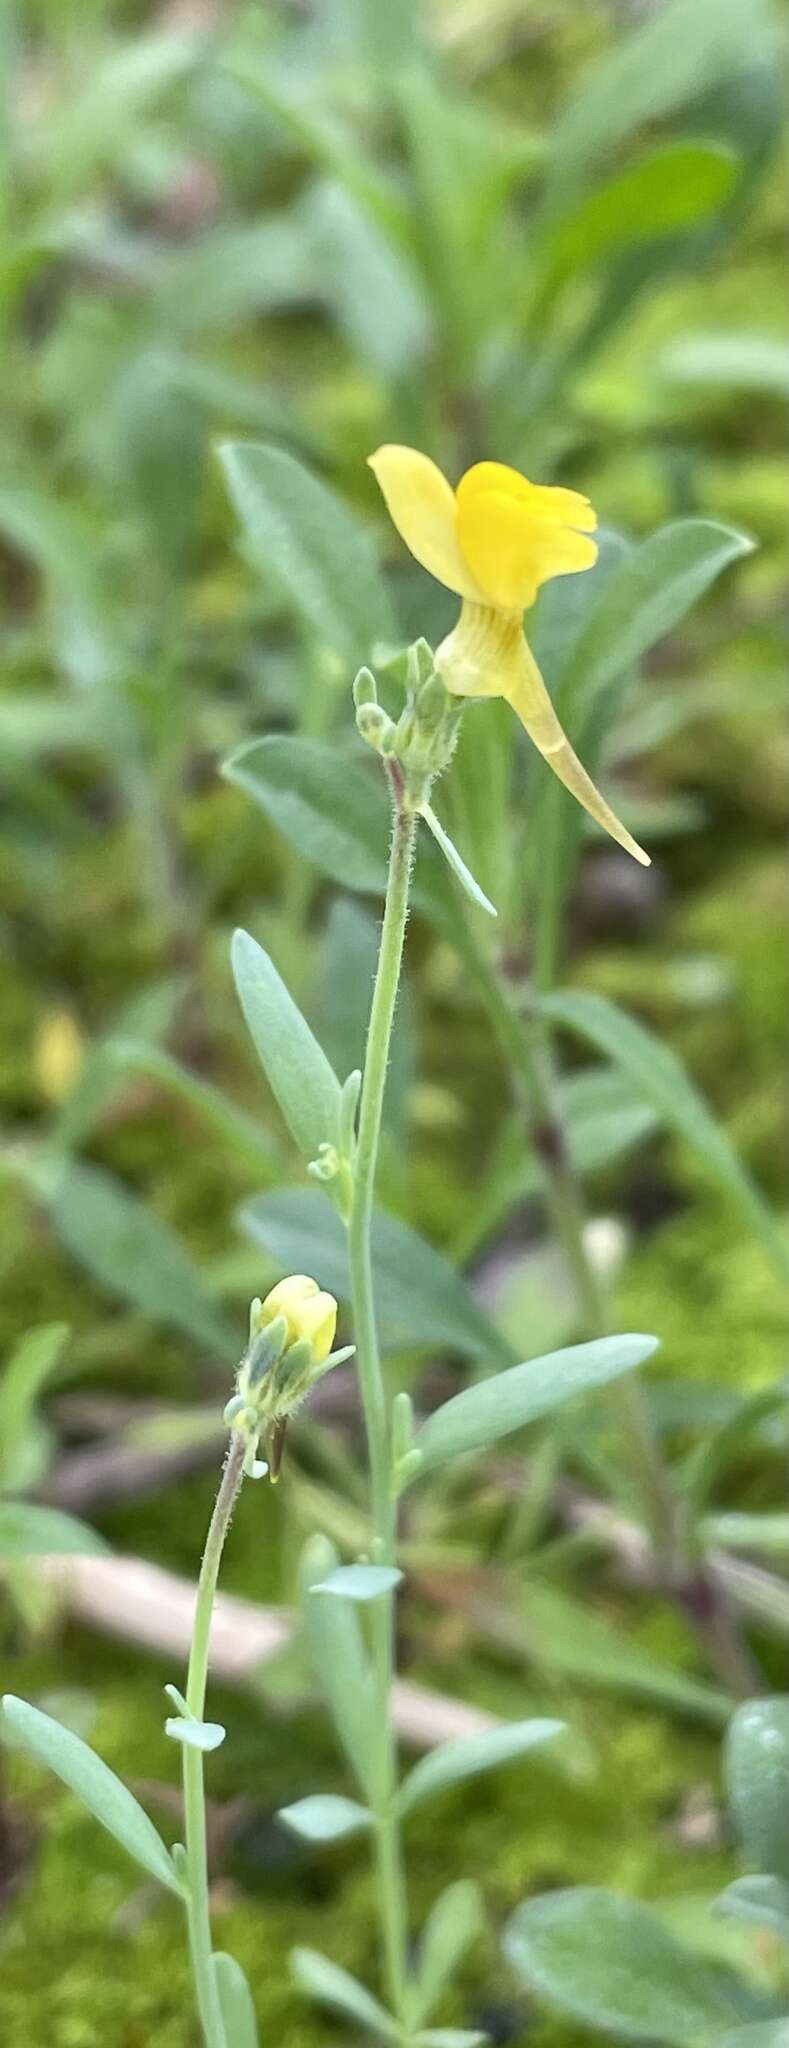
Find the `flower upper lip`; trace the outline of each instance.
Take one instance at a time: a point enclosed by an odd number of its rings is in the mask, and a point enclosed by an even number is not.
[[[533,603],[541,583],[558,574],[573,573],[594,565],[598,549],[591,537],[597,518],[587,498],[562,487],[536,485],[507,465],[483,460],[466,471],[455,492],[431,458],[399,444],[384,444],[369,459],[394,523],[412,553],[434,576],[462,598],[520,614]]]

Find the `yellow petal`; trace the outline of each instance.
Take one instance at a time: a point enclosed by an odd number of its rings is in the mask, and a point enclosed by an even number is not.
[[[597,524],[597,516],[588,499],[578,492],[562,487],[537,485],[518,471],[506,465],[491,461],[483,461],[472,466],[461,479],[456,494],[459,507],[466,505],[476,496],[493,491],[514,498],[536,517],[550,523],[559,523],[584,531],[595,531]]]
[[[474,599],[483,596],[461,554],[456,533],[455,494],[442,473],[430,459],[417,451],[401,445],[388,444],[381,447],[368,459],[379,484],[394,525],[415,559],[438,580],[461,597]]]
[[[522,639],[522,657],[517,678],[510,679],[506,694],[530,737],[557,777],[597,823],[642,865],[651,865],[650,858],[618,819],[593,782],[572,748],[561,726],[540,671],[526,642]]]
[[[457,503],[457,532],[463,555],[489,602],[502,608],[520,612],[532,606],[541,583],[555,575],[583,570],[593,565],[597,557],[597,545],[588,536],[558,522],[537,517],[531,503],[520,496],[492,489],[464,491],[460,486]],[[479,465],[490,470],[496,465]]]

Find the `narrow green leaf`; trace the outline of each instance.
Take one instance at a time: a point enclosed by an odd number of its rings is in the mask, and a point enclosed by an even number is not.
[[[782,1277],[786,1272],[786,1252],[776,1221],[739,1160],[724,1129],[716,1121],[675,1054],[640,1023],[600,995],[586,991],[564,990],[544,996],[541,1007],[546,1015],[592,1043],[614,1061],[654,1106],[667,1126],[690,1143],[710,1172],[726,1187],[760,1238]]]
[[[304,1627],[313,1672],[329,1708],[341,1745],[367,1799],[374,1797],[373,1766],[375,1751],[375,1692],[372,1672],[362,1636],[357,1609],[351,1600],[316,1598],[312,1587],[321,1583],[338,1564],[336,1549],[325,1538],[317,1536],[306,1545],[302,1568]]]
[[[736,77],[747,60],[752,62],[754,51],[770,48],[769,15],[759,0],[745,16],[738,0],[696,0],[690,9],[686,0],[668,0],[666,5],[614,41],[611,49],[589,68],[551,133],[549,174],[549,203],[588,183],[590,167],[602,154],[613,154],[632,133],[669,115],[728,75]]]
[[[388,833],[387,801],[381,780],[325,742],[274,733],[240,747],[223,763],[223,775],[248,793],[295,848],[342,886],[379,896],[385,892]]]
[[[444,1993],[470,1944],[475,1940],[483,1925],[483,1908],[480,1887],[471,1879],[462,1879],[447,1887],[434,1902],[424,1927],[420,1942],[414,1994],[414,2024],[419,2026],[429,2019]]]
[[[729,1727],[726,1750],[726,1767],[730,1801],[742,1839],[745,1858],[761,1871],[789,1880],[789,1696],[750,1700],[738,1708]]]
[[[300,217],[309,230],[312,260],[313,291],[321,295],[356,356],[376,373],[390,379],[413,373],[431,345],[432,325],[427,297],[413,263],[387,240],[375,223],[369,220],[356,199],[332,179],[317,183],[300,209]]]
[[[403,1579],[403,1572],[394,1567],[378,1566],[360,1563],[336,1568],[328,1578],[314,1585],[312,1589],[314,1595],[323,1594],[342,1597],[364,1604],[377,1599],[394,1589]]]
[[[229,2048],[259,2048],[259,2037],[252,1996],[244,1971],[234,1957],[223,1952],[216,1952],[213,1959],[219,2002]]]
[[[18,1475],[24,1484],[28,1475],[21,1472],[19,1462],[24,1453],[24,1441],[30,1427],[39,1395],[57,1366],[69,1333],[67,1324],[51,1323],[32,1329],[23,1337],[10,1356],[0,1379],[0,1490],[17,1483]]]
[[[770,398],[789,399],[789,346],[783,338],[756,332],[723,332],[712,330],[675,339],[666,347],[656,366],[658,375],[667,381],[688,386],[719,386],[736,393],[741,391],[762,393]]]
[[[735,1550],[753,1551],[766,1556],[774,1555],[784,1557],[789,1555],[789,1513],[754,1513],[732,1511],[704,1515],[700,1524],[701,1540],[709,1545]]]
[[[104,1169],[42,1155],[19,1162],[19,1169],[28,1185],[43,1200],[55,1231],[70,1253],[109,1291],[131,1303],[144,1314],[184,1332],[198,1344],[231,1359],[239,1357],[238,1334],[220,1318],[186,1249],[165,1222]]]
[[[468,1387],[434,1412],[417,1433],[416,1445],[424,1458],[421,1475],[460,1453],[482,1448],[550,1412],[570,1399],[594,1391],[646,1361],[657,1348],[657,1338],[636,1334],[615,1336],[564,1349],[525,1362]]]
[[[295,848],[332,879],[352,891],[381,896],[385,895],[390,824],[390,810],[383,776],[344,756],[329,743],[298,736],[273,734],[240,747],[223,763],[223,775],[246,791]],[[455,896],[438,852],[422,834],[414,876],[414,904],[443,930],[451,930],[457,919]]]
[[[644,154],[612,180],[591,191],[550,234],[544,257],[552,284],[592,266],[612,251],[653,238],[676,234],[698,222],[729,197],[738,162],[730,150],[716,143],[676,140]]]
[[[499,913],[474,878],[451,839],[442,826],[429,804],[424,804],[421,814],[464,891],[476,906],[495,918]]]
[[[165,1732],[172,1739],[187,1747],[193,1748],[203,1753],[209,1753],[218,1748],[225,1741],[226,1731],[222,1724],[207,1722],[194,1718],[181,1716],[166,1719],[165,1724]]]
[[[106,1552],[107,1546],[101,1537],[85,1524],[63,1511],[25,1501],[0,1500],[0,1558]]]
[[[372,1242],[379,1315],[390,1340],[422,1346],[444,1345],[465,1357],[511,1361],[513,1353],[478,1306],[465,1281],[436,1250],[400,1220],[378,1210],[373,1219]],[[337,1297],[348,1301],[350,1294],[346,1234],[340,1218],[317,1189],[298,1189],[256,1198],[239,1212],[242,1228],[288,1271],[310,1270]]]
[[[727,2031],[716,2044],[716,2048],[789,2048],[789,2019],[779,2017]]]
[[[6,1738],[53,1771],[64,1782],[136,1862],[168,1888],[180,1894],[170,1855],[148,1816],[114,1772],[77,1735],[22,1699],[7,1694],[1,1701]]]
[[[144,1074],[178,1097],[259,1174],[277,1175],[278,1151],[270,1134],[238,1108],[221,1090],[192,1072],[161,1047],[143,1040],[116,1038],[107,1047],[108,1060],[117,1071]]]
[[[228,73],[258,99],[266,110],[282,120],[313,160],[335,173],[374,221],[378,221],[393,244],[410,250],[413,237],[410,209],[400,189],[360,152],[355,134],[305,96],[302,78],[290,77],[259,59],[238,55],[227,62]]]
[[[668,1663],[623,1628],[619,1628],[585,1602],[529,1575],[523,1586],[520,1603],[523,1626],[524,1656],[551,1677],[561,1676],[580,1686],[655,1702],[723,1731],[732,1713],[730,1695],[686,1671]]]
[[[526,1986],[589,2026],[622,2039],[667,2044],[667,2048],[717,2048],[723,2025],[733,2026],[739,2013],[727,1979],[673,1939],[656,1915],[640,1903],[588,1886],[535,1898],[518,1908],[508,1924],[504,1941],[505,1955]]]
[[[299,1947],[291,1952],[291,1965],[294,1977],[299,1986],[318,2002],[352,2019],[367,2031],[392,2041],[398,2040],[398,2027],[377,1999],[349,1973],[315,1950]]]
[[[330,644],[344,660],[357,665],[368,657],[375,640],[393,641],[395,630],[386,590],[378,574],[368,534],[337,495],[283,450],[263,444],[226,442],[219,451],[231,499],[242,524],[248,553],[267,578],[275,581],[301,619],[321,641]]]
[[[348,1798],[332,1795],[313,1795],[279,1810],[278,1817],[293,1833],[310,1842],[329,1842],[349,1836],[369,1827],[373,1818],[368,1809]]]
[[[718,1912],[744,1919],[758,1926],[767,1926],[785,1938],[789,1937],[789,1881],[770,1875],[754,1875],[737,1879],[720,1894],[715,1903]]]
[[[671,632],[729,565],[753,552],[754,543],[748,536],[718,521],[689,518],[668,523],[627,553],[608,578],[598,600],[576,640],[560,684],[559,701],[563,718],[569,717],[581,703],[586,718],[607,685],[634,667],[667,633]]]
[[[469,1778],[517,1759],[532,1749],[565,1732],[565,1723],[550,1719],[533,1719],[507,1724],[447,1743],[432,1751],[417,1763],[402,1784],[398,1802],[401,1812],[406,1813],[436,1793]]]
[[[297,1145],[307,1160],[315,1158],[322,1143],[336,1141],[340,1106],[340,1083],[268,955],[249,934],[240,929],[234,935],[231,957],[237,992],[253,1042],[276,1099]]]
[[[418,2048],[484,2048],[491,2038],[487,2034],[476,2030],[449,2028],[422,2030],[417,2036]]]

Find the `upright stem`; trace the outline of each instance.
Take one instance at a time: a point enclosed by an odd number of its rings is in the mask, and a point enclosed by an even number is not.
[[[609,1404],[621,1437],[666,1588],[674,1593],[705,1648],[713,1668],[737,1697],[749,1697],[759,1685],[759,1673],[739,1634],[717,1580],[692,1555],[684,1535],[678,1505],[643,1388],[635,1375],[626,1375],[610,1391]],[[505,1052],[524,1084],[534,1142],[544,1170],[546,1203],[572,1279],[583,1324],[590,1337],[607,1334],[609,1305],[584,1240],[585,1217],[581,1191],[566,1145],[561,1118],[557,1111],[550,1050],[541,1020],[524,1021],[475,939],[468,933],[464,950]]]
[[[188,1931],[196,1995],[206,2048],[232,2048],[226,2037],[214,1971],[209,1908],[203,1758],[201,1750],[184,1743],[182,1762],[186,1849]],[[207,1537],[199,1579],[187,1678],[186,1701],[190,1714],[200,1721],[204,1716],[211,1617],[224,1544],[243,1477],[245,1443],[240,1435],[233,1433]]]
[[[369,1025],[360,1102],[358,1138],[348,1230],[355,1340],[368,1443],[376,1562],[389,1565],[395,1560],[396,1508],[391,1489],[390,1429],[375,1317],[371,1247],[373,1199],[386,1076],[408,910],[409,887],[417,818],[402,804],[400,786],[392,770],[393,828],[385,910]],[[394,1652],[394,1609],[391,1594],[374,1603],[372,1619],[377,1757],[377,1855],[381,1922],[388,1989],[393,2009],[404,2029],[407,1982],[407,1913],[400,1829],[394,1806],[397,1777],[397,1760],[391,1705]]]

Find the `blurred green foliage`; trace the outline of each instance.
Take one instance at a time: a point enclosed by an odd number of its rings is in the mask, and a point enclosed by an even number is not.
[[[599,572],[545,592],[534,633],[549,684],[627,550],[667,521],[722,519],[757,543],[616,687],[591,738],[629,823],[656,855],[649,877],[586,838],[505,717],[469,715],[446,801],[457,842],[500,909],[500,953],[515,990],[527,964],[626,1007],[678,1053],[769,1201],[786,1201],[775,1145],[781,1113],[785,917],[777,852],[786,819],[782,612],[788,350],[775,299],[782,268],[782,10],[757,0],[658,0],[646,7],[492,0],[219,7],[6,0],[0,16],[0,348],[0,568],[6,621],[0,699],[0,927],[7,966],[0,1006],[0,1334],[9,1347],[30,1324],[67,1320],[74,1333],[49,1428],[78,1434],[65,1395],[222,1405],[245,1300],[278,1276],[277,1256],[237,1234],[234,1212],[258,1190],[282,1212],[298,1169],[242,1034],[226,959],[230,927],[245,922],[265,943],[341,1074],[358,1061],[373,958],[376,906],[315,871],[269,799],[266,817],[217,766],[246,740],[274,733],[338,745],[343,768],[364,773],[349,701],[356,646],[297,601],[275,550],[245,557],[215,455],[221,441],[254,438],[298,459],[337,493],[369,559],[385,564],[391,610],[373,637],[438,636],[452,608],[387,531],[364,457],[385,438],[427,448],[451,475],[484,454],[589,492],[607,531]],[[409,1541],[497,1569],[516,1618],[523,1570],[564,1601],[563,1663],[482,1636],[449,1582],[438,1605],[417,1587],[403,1630],[416,1675],[514,1717],[561,1703],[601,1765],[589,1782],[508,1779],[501,1800],[465,1791],[414,1830],[412,1865],[420,1915],[446,1872],[485,1869],[496,1924],[529,1889],[597,1881],[653,1897],[714,1894],[735,1868],[716,1823],[715,1706],[684,1722],[659,1709],[634,1651],[686,1682],[706,1683],[684,1626],[553,1521],[535,1474],[525,1507],[478,1474],[414,1513]],[[762,1249],[688,1144],[608,1067],[588,1088],[592,1050],[562,1039],[564,1100],[597,1223],[614,1218],[616,1321],[662,1334],[660,1413],[677,1461],[775,1373],[782,1300]],[[382,1195],[437,1249],[467,1263],[505,1355],[524,1357],[574,1332],[567,1280],[542,1229],[538,1174],[464,961],[422,902],[413,921],[386,1133]],[[191,2043],[185,1956],[169,1910],[128,1894],[127,1875],[64,1796],[15,1773],[12,1838],[33,1811],[44,1838],[3,1919],[0,2017],[19,2048]],[[287,1981],[285,1951],[295,1934],[370,1974],[366,1857],[357,1847],[284,1867],[270,1808],[342,1778],[317,1717],[235,1697],[217,1703],[232,1737],[211,1769],[215,1797],[244,1800],[217,1911],[218,1936],[249,1968],[271,2036],[305,2048],[327,2036]],[[171,1780],[153,1664],[69,1627],[32,1598],[2,1604],[5,1659],[15,1688],[43,1697],[68,1684],[99,1699],[98,1746],[127,1778]],[[244,1502],[232,1539],[226,1583],[254,1599],[291,1599],[299,1542],[321,1514],[337,1539],[359,1500],[343,1433],[305,1424],[281,1499]],[[109,1541],[194,1574],[212,1485],[199,1478],[96,1516]],[[500,2041],[569,2048],[587,2036],[526,2003],[491,1941],[474,1949],[457,2022],[497,2021]],[[712,1507],[768,1512],[776,1503],[776,1436],[762,1424],[721,1477]],[[772,1618],[754,1626],[768,1676],[778,1672],[787,1596],[776,1568]],[[587,1668],[569,1655],[585,1606],[615,1635]],[[593,1429],[588,1467],[605,1488],[611,1446]],[[681,1821],[700,1791],[713,1817],[697,1841]],[[392,1356],[393,1375],[410,1380],[425,1356],[418,1343]]]

